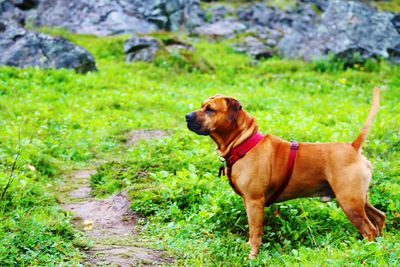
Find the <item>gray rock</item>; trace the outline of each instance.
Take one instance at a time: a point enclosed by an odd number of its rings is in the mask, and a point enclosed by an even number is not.
[[[319,19],[319,15],[313,10],[311,4],[306,4],[298,5],[288,10],[282,10],[268,6],[262,3],[257,3],[238,8],[237,15],[239,21],[247,25],[250,30],[261,27],[265,29],[270,29],[281,32],[285,34],[294,31],[307,31],[314,28]]]
[[[7,22],[8,24],[23,25],[25,24],[25,18],[26,16],[23,11],[18,8],[9,1],[7,0],[0,0],[0,21]]]
[[[331,1],[325,12],[322,15],[320,24],[312,30],[308,31],[294,31],[283,38],[279,44],[279,54],[288,58],[302,58],[306,60],[319,59],[324,57],[329,54],[333,54],[337,57],[345,59],[351,64],[352,60],[358,63],[363,62],[366,58],[377,57],[390,58],[388,50],[397,47],[400,42],[400,36],[392,22],[394,15],[389,13],[379,12],[359,2],[347,1]]]
[[[134,36],[124,42],[124,52],[126,56],[126,61],[130,62],[133,61],[151,61],[160,47],[160,43],[155,38],[149,37],[144,37]]]
[[[240,44],[235,45],[234,48],[237,52],[242,52],[246,53],[250,55],[256,59],[267,58],[271,57],[274,53],[272,47],[271,49],[271,45],[265,44],[263,41],[252,36],[250,36],[245,38],[243,42]]]
[[[96,0],[40,0],[36,13],[35,26],[48,26],[63,27],[73,32],[77,33],[101,35],[110,35],[126,33],[148,33],[162,29],[167,30],[178,30],[182,28],[192,28],[199,25],[204,22],[204,14],[200,7],[199,0],[104,0],[100,1]]]
[[[110,35],[126,33],[146,33],[157,30],[157,26],[144,20],[131,15],[125,11],[123,6],[119,4],[119,1],[103,0],[104,1],[90,0],[42,0],[38,6],[35,24],[37,26],[64,27],[72,32],[84,34],[105,35]]]
[[[190,44],[182,41],[178,39],[170,38],[168,39],[164,39],[162,42],[165,49],[165,50],[171,54],[178,54],[182,51],[184,50],[193,51],[194,49],[194,47]]]
[[[294,9],[287,11],[281,10],[276,8],[270,7],[262,3],[257,3],[242,7],[237,10],[237,16],[240,21],[250,26],[256,25],[284,31],[291,28],[295,25],[301,24],[308,22],[306,27],[310,26],[310,22],[312,22],[314,17],[318,15],[307,5],[301,6]],[[300,25],[304,28],[306,26]]]
[[[271,21],[276,20],[279,15],[275,10],[275,9],[268,7],[264,4],[260,3],[255,3],[257,4],[248,5],[250,6],[240,7],[237,11],[237,16],[240,21],[244,21],[248,23],[253,24],[264,26],[270,26]]]
[[[217,22],[223,20],[228,16],[231,16],[235,14],[235,10],[234,9],[229,7],[229,8],[223,5],[218,5],[210,8],[206,11],[207,15],[208,13],[210,17],[208,21],[208,22],[212,23]]]
[[[397,14],[393,17],[392,22],[397,31],[400,33],[400,13]]]
[[[246,53],[257,59],[270,57],[276,54],[276,47],[279,42],[283,36],[283,32],[280,31],[259,26],[256,26],[246,31],[247,36],[242,42],[238,43],[233,46],[236,51]]]
[[[33,8],[38,4],[38,0],[9,0],[12,4],[22,10],[29,10]]]
[[[43,68],[64,68],[73,69],[80,73],[85,73],[89,71],[96,70],[94,59],[86,50],[81,47],[77,46],[62,38],[49,36],[41,33],[30,32],[20,27],[8,24],[0,23],[0,51],[3,51],[0,55],[0,65],[6,65],[20,67],[29,67],[31,66]]]
[[[203,25],[194,29],[193,33],[197,35],[206,36],[214,39],[227,38],[233,37],[238,33],[242,32],[247,29],[246,25],[240,22],[234,20],[226,19],[228,20],[224,20],[213,23]]]
[[[143,18],[157,25],[161,29],[175,31],[185,29],[191,29],[204,23],[205,19],[205,15],[202,9],[201,10],[199,0],[131,0],[129,11],[141,18]]]
[[[394,64],[400,64],[400,43],[393,47],[388,49],[389,57],[389,61]]]

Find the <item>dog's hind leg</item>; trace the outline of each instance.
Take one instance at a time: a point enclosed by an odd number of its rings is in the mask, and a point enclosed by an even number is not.
[[[332,189],[336,195],[336,199],[350,221],[359,231],[363,237],[371,241],[375,239],[378,230],[371,222],[367,214],[366,210],[368,206],[368,212],[371,213],[371,208],[366,204],[368,203],[366,197],[369,178],[361,173],[357,172],[357,168],[353,169],[348,169],[340,173],[342,178],[337,179],[330,183]]]
[[[367,197],[365,207],[366,213],[371,222],[375,225],[377,232],[376,234],[379,236],[382,235],[382,230],[384,226],[385,218],[386,220],[386,215],[381,211],[372,206],[369,202]]]
[[[337,199],[341,207],[351,222],[359,231],[363,237],[371,241],[374,240],[378,231],[376,227],[372,224],[368,217],[365,209],[366,203],[360,198],[343,196],[339,197],[337,195]]]

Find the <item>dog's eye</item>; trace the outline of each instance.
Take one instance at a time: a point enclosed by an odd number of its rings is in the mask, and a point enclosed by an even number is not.
[[[215,110],[208,106],[207,106],[205,111],[207,112],[205,113],[210,113],[215,112]]]

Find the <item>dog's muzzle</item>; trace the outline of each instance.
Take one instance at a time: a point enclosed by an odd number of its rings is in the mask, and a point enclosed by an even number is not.
[[[202,123],[195,119],[197,117],[195,112],[191,112],[191,113],[186,114],[186,120],[188,129],[200,135],[207,135],[209,134],[209,130],[205,129],[202,129]]]

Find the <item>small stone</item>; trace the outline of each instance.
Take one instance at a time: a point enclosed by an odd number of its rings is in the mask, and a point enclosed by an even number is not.
[[[86,231],[90,231],[89,230],[93,229],[93,224],[95,223],[91,220],[84,220],[83,223],[83,227],[84,225],[83,229]]]
[[[134,36],[124,42],[124,52],[126,56],[126,62],[137,61],[151,61],[160,47],[160,45],[156,38],[150,37]]]

